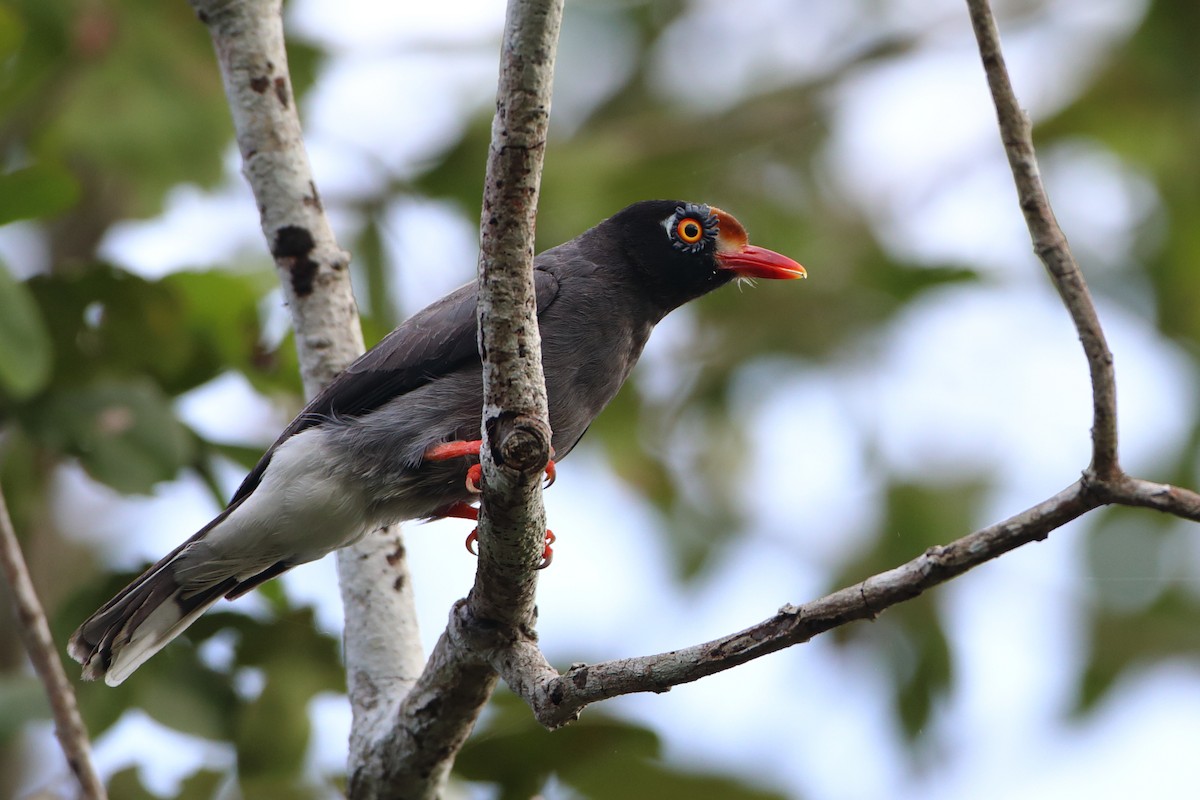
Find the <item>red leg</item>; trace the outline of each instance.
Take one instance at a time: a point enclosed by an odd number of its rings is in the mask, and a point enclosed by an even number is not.
[[[479,512],[477,508],[464,502],[456,502],[438,509],[429,519],[455,518],[466,519],[477,521]]]
[[[432,445],[425,450],[424,458],[429,461],[442,461],[467,456],[478,457],[482,444],[481,440],[464,441],[460,440]],[[477,464],[473,464],[468,469],[465,482],[467,490],[474,494],[479,494],[482,477],[481,467]]]
[[[427,460],[436,461],[449,460],[453,458],[464,456],[478,456],[482,445],[482,440],[464,441],[459,440],[432,445],[426,449],[423,457]]]

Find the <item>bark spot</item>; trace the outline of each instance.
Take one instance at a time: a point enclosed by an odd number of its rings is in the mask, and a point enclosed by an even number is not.
[[[573,670],[570,677],[576,688],[581,690],[586,687],[589,671],[588,667],[584,666],[577,670]]]
[[[391,566],[395,566],[397,562],[404,558],[405,554],[405,550],[404,546],[398,544],[395,550],[386,556],[387,563]]]
[[[274,88],[277,99],[285,109],[289,107],[290,101],[287,82],[284,77],[276,77],[274,81]]]
[[[395,579],[393,583],[393,590],[396,592],[400,592],[405,585],[405,579],[403,575],[398,575]]]
[[[258,76],[260,77],[255,77],[250,80],[250,86],[257,94],[262,94],[270,87],[270,78],[265,76]]]
[[[323,206],[317,189],[314,182],[310,180],[309,185],[310,193],[303,197],[302,201],[304,205],[313,208],[318,211],[323,210]]]
[[[289,225],[277,229],[272,249],[272,254],[278,263],[290,271],[293,291],[297,297],[305,297],[312,293],[319,265],[310,256],[315,246],[311,233],[304,227]]]

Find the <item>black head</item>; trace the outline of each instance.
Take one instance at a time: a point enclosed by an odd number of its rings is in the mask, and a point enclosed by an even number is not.
[[[682,201],[650,200],[630,205],[601,224],[596,230],[615,240],[633,267],[638,280],[656,305],[665,313],[736,278],[794,279],[807,277],[804,268],[795,261],[772,251],[750,245],[744,227],[731,215],[715,207]]]

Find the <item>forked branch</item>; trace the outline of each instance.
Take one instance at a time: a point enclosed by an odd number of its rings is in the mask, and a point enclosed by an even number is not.
[[[588,703],[633,692],[658,692],[733,667],[856,620],[867,619],[1028,542],[1044,539],[1051,531],[1101,505],[1116,504],[1150,508],[1200,522],[1200,493],[1130,477],[1121,472],[1117,455],[1116,385],[1112,357],[1084,277],[1054,216],[1040,177],[1028,116],[1020,109],[1004,62],[995,21],[987,0],[967,0],[1006,152],[1033,245],[1074,322],[1088,362],[1093,390],[1092,461],[1082,478],[1058,494],[1006,520],[926,552],[905,564],[802,606],[785,606],[773,617],[743,631],[713,641],[669,653],[573,667],[563,676],[552,670],[534,644],[524,641],[488,651],[488,658],[513,690],[526,700],[541,723],[552,728],[570,722]]]

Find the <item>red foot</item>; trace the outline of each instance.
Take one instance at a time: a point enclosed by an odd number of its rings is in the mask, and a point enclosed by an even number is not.
[[[467,456],[478,457],[482,444],[480,440],[471,441],[453,441],[430,446],[424,453],[424,459],[431,461],[440,461]],[[478,520],[478,509],[464,502],[457,502],[440,509],[433,515],[433,519],[449,517]],[[468,468],[465,481],[468,491],[474,494],[480,493],[482,480],[482,467],[476,462]],[[549,566],[553,559],[552,544],[557,540],[552,531],[546,530],[545,544],[539,569],[543,569]],[[544,471],[547,478],[546,489],[556,481],[556,466],[552,451]],[[466,549],[474,555],[478,555],[475,545],[478,541],[477,528],[468,535],[465,543]]]
[[[552,531],[547,529],[545,537],[545,543],[541,562],[538,567],[539,570],[547,568],[551,563],[553,559],[553,555],[552,544],[556,541],[556,537]]]
[[[556,541],[556,537],[551,530],[547,529],[545,537],[545,543],[541,561],[538,567],[539,570],[547,568],[551,563],[553,559],[553,553],[552,544]],[[473,529],[466,539],[465,544],[467,550],[473,555],[478,556],[478,551],[474,548],[478,541],[478,529]]]
[[[438,519],[451,517],[478,521],[478,508],[459,501],[439,509],[431,519]],[[545,544],[539,569],[543,569],[549,566],[553,559],[553,552],[552,545],[556,540],[556,535],[550,530],[546,530]],[[478,541],[478,529],[473,529],[466,539],[465,544],[467,550],[473,555],[478,555],[475,545]]]

